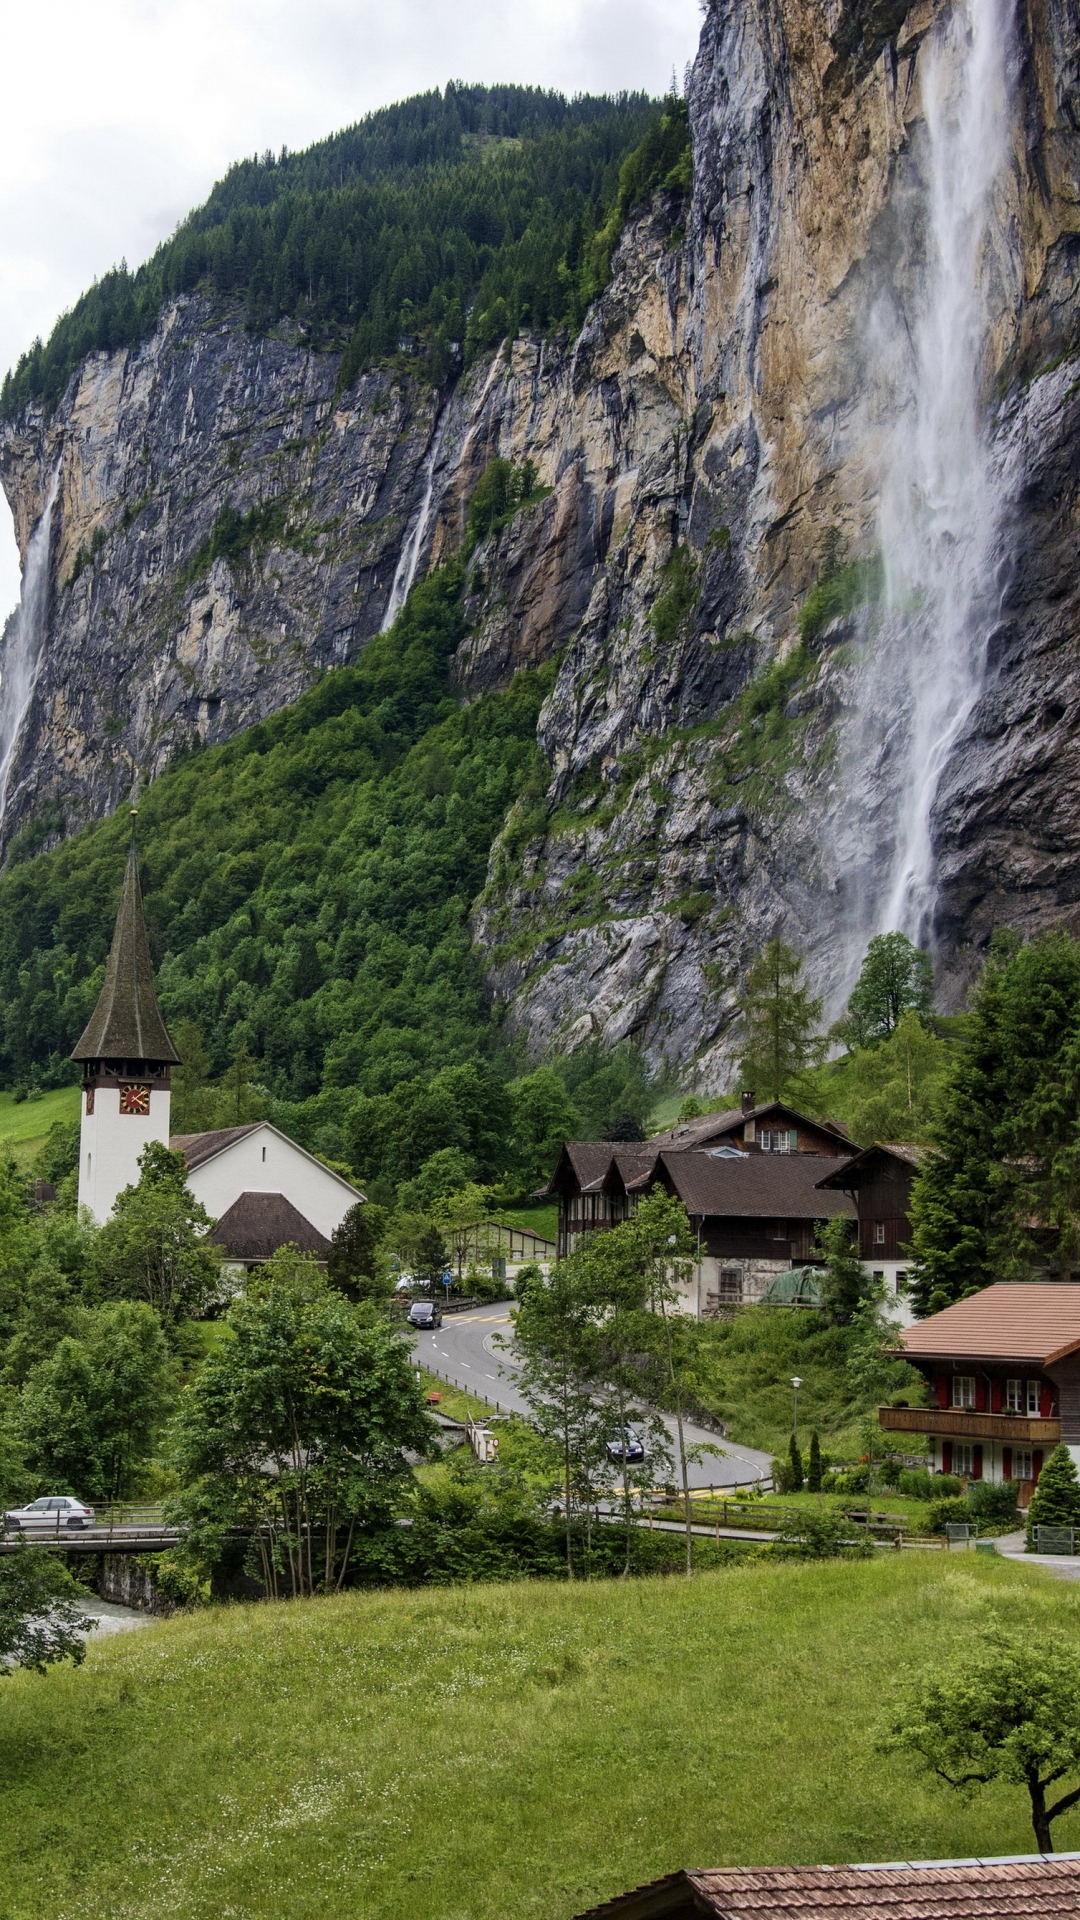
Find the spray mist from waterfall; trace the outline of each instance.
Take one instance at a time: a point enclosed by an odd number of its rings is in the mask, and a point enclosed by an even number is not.
[[[919,61],[925,129],[925,250],[915,309],[882,340],[882,383],[899,389],[879,452],[879,532],[885,595],[864,669],[855,745],[865,767],[875,763],[888,798],[876,821],[871,878],[863,888],[847,971],[858,970],[855,950],[872,932],[901,930],[920,945],[932,939],[938,883],[932,827],[942,779],[983,689],[988,638],[997,605],[997,557],[1006,490],[985,429],[983,397],[989,327],[988,262],[995,193],[1008,153],[1011,106],[1010,0],[956,0],[921,47]]]
[[[61,472],[58,463],[50,483],[43,511],[30,537],[26,551],[20,602],[5,632],[0,676],[0,837],[4,829],[13,768],[24,725],[34,693],[43,658],[48,618],[52,521]]]

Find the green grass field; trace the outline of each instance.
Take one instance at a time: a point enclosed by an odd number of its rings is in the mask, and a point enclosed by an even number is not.
[[[93,1646],[83,1669],[16,1675],[0,1683],[0,1872],[5,1920],[281,1920],[507,1920],[556,1920],[679,1865],[886,1860],[1032,1851],[1025,1795],[996,1786],[969,1801],[874,1753],[873,1729],[898,1677],[949,1651],[994,1616],[1080,1635],[1080,1591],[1001,1561],[912,1554],[865,1563],[764,1564],[699,1577],[572,1586],[526,1584],[357,1595],[293,1605],[227,1608],[175,1619]],[[1080,1847],[1080,1811],[1055,1825],[1059,1849]]]
[[[76,1085],[46,1091],[40,1098],[16,1102],[11,1092],[0,1092],[0,1146],[12,1152],[21,1164],[34,1156],[54,1122],[78,1120],[80,1110],[80,1090]]]

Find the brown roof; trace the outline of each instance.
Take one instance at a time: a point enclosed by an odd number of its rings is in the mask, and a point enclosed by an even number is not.
[[[1075,1854],[978,1861],[892,1863],[888,1865],[707,1871],[680,1871],[576,1916],[585,1920],[691,1920],[691,1916],[712,1915],[738,1920],[745,1916],[769,1916],[771,1920],[1022,1920],[1074,1920],[1080,1906],[1080,1857]]]
[[[819,1184],[843,1185],[846,1179],[850,1179],[851,1186],[857,1189],[863,1169],[869,1168],[875,1157],[883,1155],[902,1163],[906,1170],[913,1172],[918,1169],[926,1151],[924,1147],[911,1143],[876,1143],[846,1159],[840,1171],[828,1174]]]
[[[727,1158],[703,1152],[674,1151],[660,1154],[657,1172],[662,1165],[689,1214],[733,1217],[810,1218],[854,1217],[855,1209],[850,1197],[839,1191],[821,1191],[819,1183],[822,1167],[833,1173],[847,1163],[844,1159],[802,1154],[759,1154]],[[639,1184],[652,1184],[652,1170]]]
[[[762,1121],[774,1116],[785,1116],[802,1126],[816,1129],[828,1136],[840,1147],[850,1144],[850,1152],[856,1149],[843,1127],[837,1122],[812,1120],[782,1102],[768,1102],[744,1111],[739,1107],[701,1116],[695,1119],[676,1123],[674,1127],[650,1137],[648,1145],[665,1149],[694,1150],[739,1129],[746,1120]]]
[[[905,1330],[899,1337],[908,1355],[917,1358],[1021,1359],[1044,1364],[1080,1348],[1080,1284],[1068,1282],[996,1283]]]
[[[600,1190],[614,1164],[625,1179],[629,1179],[642,1167],[653,1164],[656,1158],[655,1150],[645,1144],[601,1142],[565,1142],[548,1186],[538,1191],[549,1193],[553,1190],[555,1181],[565,1162],[569,1164],[583,1192]]]
[[[133,835],[105,978],[94,1012],[71,1056],[74,1061],[104,1059],[179,1063],[179,1057],[167,1031],[158,1006],[143,912],[136,847]]]
[[[283,1194],[275,1192],[243,1192],[217,1222],[207,1238],[225,1247],[230,1258],[240,1261],[259,1261],[267,1259],[282,1246],[294,1245],[302,1252],[314,1253],[318,1259],[325,1260],[331,1243]]]
[[[187,1135],[173,1135],[170,1140],[170,1148],[184,1154],[187,1170],[191,1171],[223,1149],[256,1130],[262,1122],[255,1122],[231,1128],[221,1129]]]

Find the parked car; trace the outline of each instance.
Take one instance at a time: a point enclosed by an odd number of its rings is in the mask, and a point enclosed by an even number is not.
[[[436,1301],[427,1299],[413,1301],[408,1316],[408,1324],[422,1330],[434,1330],[441,1327],[443,1318],[442,1309]]]
[[[645,1458],[645,1451],[641,1438],[630,1429],[626,1429],[622,1435],[616,1435],[608,1441],[606,1448],[609,1458],[621,1464],[625,1460],[629,1464],[641,1464]]]
[[[47,1528],[54,1531],[58,1528],[82,1529],[94,1524],[95,1516],[93,1508],[69,1496],[42,1496],[20,1509],[6,1511],[4,1516],[8,1530],[13,1532]]]

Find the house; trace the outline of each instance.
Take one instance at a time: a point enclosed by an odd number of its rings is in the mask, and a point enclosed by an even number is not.
[[[114,934],[102,987],[94,1012],[71,1056],[83,1066],[78,1200],[100,1224],[109,1218],[119,1194],[140,1178],[139,1158],[152,1141],[184,1152],[189,1187],[218,1225],[216,1236],[241,1265],[267,1256],[258,1251],[280,1226],[303,1224],[305,1246],[318,1253],[362,1193],[266,1121],[174,1139],[170,1134],[171,1068],[180,1061],[158,1006],[145,923],[133,829]]]
[[[759,1105],[752,1090],[742,1093],[740,1107],[687,1120],[649,1138],[648,1146],[679,1151],[700,1150],[725,1145],[747,1153],[812,1154],[830,1157],[855,1154],[857,1148],[839,1122],[811,1120],[779,1100]]]
[[[898,1862],[876,1865],[678,1871],[578,1915],[575,1920],[699,1920],[702,1915],[727,1920],[845,1920],[967,1920],[1002,1920],[1025,1912],[1052,1920],[1064,1920],[1080,1911],[1080,1854],[925,1862]]]
[[[841,1190],[821,1190],[821,1173],[838,1171],[846,1161],[807,1150],[776,1158],[769,1152],[741,1153],[721,1135],[720,1144],[704,1150],[656,1149],[654,1141],[629,1145],[578,1141],[564,1146],[546,1193],[559,1198],[559,1258],[572,1251],[584,1233],[612,1227],[630,1216],[640,1197],[657,1185],[683,1201],[699,1248],[694,1277],[684,1307],[697,1318],[761,1299],[777,1274],[810,1258],[817,1223],[839,1215],[855,1218],[854,1201]]]
[[[880,1424],[889,1433],[928,1435],[933,1468],[973,1479],[1020,1481],[1022,1503],[1026,1503],[1049,1452],[1062,1440],[1080,1465],[1080,1284],[1065,1282],[997,1283],[904,1330],[898,1350],[924,1377],[930,1390],[930,1408],[890,1407],[879,1409]]]
[[[910,1205],[912,1184],[926,1150],[913,1143],[876,1144],[852,1155],[840,1168],[826,1175],[819,1183],[824,1188],[844,1191],[852,1197],[857,1215],[859,1256],[867,1270],[885,1283],[886,1291],[902,1322],[914,1319],[905,1293],[910,1262],[909,1248],[911,1235]]]

